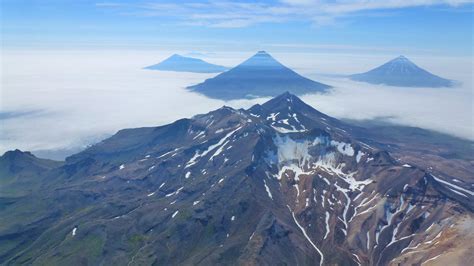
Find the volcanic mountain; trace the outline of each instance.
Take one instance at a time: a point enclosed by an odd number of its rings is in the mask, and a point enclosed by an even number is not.
[[[149,66],[144,69],[167,71],[185,72],[204,73],[217,73],[225,71],[229,68],[226,67],[212,64],[196,58],[186,57],[176,54],[155,65]]]
[[[361,81],[374,84],[383,84],[392,86],[409,87],[449,87],[453,85],[453,82],[435,75],[419,67],[407,58],[403,56],[400,56],[376,68],[364,73],[351,75],[350,77],[352,80]]]
[[[323,92],[328,90],[330,86],[317,82],[313,81],[298,74],[280,63],[267,53],[263,51],[260,51],[242,63],[226,72],[220,74],[213,78],[206,80],[202,83],[187,88],[191,90],[195,91],[209,97],[226,100],[261,97],[275,96],[287,91],[300,95],[308,93]]]
[[[261,105],[256,105],[247,110],[226,107],[188,119],[182,119],[165,126],[121,130],[113,136],[67,159],[65,163],[53,169],[45,169],[42,186],[21,197],[0,196],[0,263],[9,265],[28,264],[63,265],[71,264],[116,265],[366,265],[418,265],[434,258],[441,263],[464,265],[472,261],[473,192],[467,187],[395,159],[387,152],[355,139],[352,133],[360,129],[321,113],[291,94],[285,93]]]

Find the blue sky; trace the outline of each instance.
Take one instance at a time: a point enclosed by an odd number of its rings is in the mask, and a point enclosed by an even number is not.
[[[2,40],[4,48],[48,48],[52,49],[77,48],[140,48],[218,51],[252,51],[262,49],[284,51],[334,51],[339,52],[450,55],[472,56],[473,4],[471,0],[410,0],[360,1],[356,0],[334,1],[287,0],[277,1],[179,1],[135,1],[113,0],[101,1],[79,0],[74,1],[56,0],[2,0]]]

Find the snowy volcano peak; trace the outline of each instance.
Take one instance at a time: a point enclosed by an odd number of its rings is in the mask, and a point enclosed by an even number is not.
[[[321,131],[334,130],[337,132],[345,134],[344,131],[344,125],[339,121],[320,112],[304,102],[297,96],[288,92],[286,92],[270,100],[262,105],[255,105],[248,110],[252,116],[257,116],[267,121],[268,124],[280,133],[288,133],[305,132],[313,130]]]
[[[412,73],[416,73],[416,71],[425,71],[419,67],[406,57],[402,55],[400,55],[400,56],[390,61],[383,65],[386,69],[388,71],[390,70],[396,73],[397,72],[405,73],[409,74]]]
[[[267,52],[263,51],[259,51],[254,55],[236,67],[239,68],[246,68],[250,67],[263,68],[263,69],[268,68],[287,68],[279,62],[269,54]]]
[[[411,62],[408,58],[403,55],[401,55],[396,58],[391,61],[400,61]]]
[[[300,112],[316,110],[314,108],[310,106],[305,103],[298,97],[288,92],[284,92],[284,93],[270,100],[262,105],[264,109],[272,110],[281,112],[286,110],[289,111],[300,111]]]

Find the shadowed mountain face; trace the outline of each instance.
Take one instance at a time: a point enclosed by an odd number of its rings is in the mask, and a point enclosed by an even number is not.
[[[300,95],[309,93],[324,92],[328,90],[330,86],[310,80],[300,75],[278,62],[270,55],[263,51],[261,51],[256,54],[239,65],[213,78],[207,80],[201,83],[187,88],[212,98],[227,100],[247,98],[275,96],[287,91]]]
[[[351,80],[361,81],[376,84],[383,84],[392,86],[409,87],[449,87],[453,85],[452,81],[434,75],[416,65],[404,56],[400,56],[378,67],[367,72],[350,76]]]
[[[462,265],[473,259],[471,251],[473,220],[473,193],[470,188],[395,159],[387,152],[355,139],[352,134],[362,130],[321,113],[291,94],[285,93],[264,104],[254,106],[248,110],[236,110],[226,107],[164,126],[121,130],[115,135],[67,159],[65,164],[48,173],[48,180],[39,191],[26,197],[10,199],[10,205],[0,208],[0,261],[9,264],[34,264],[63,265],[68,263],[134,265],[213,265],[217,264],[260,265],[376,265],[419,264],[439,255],[438,259]]]
[[[225,71],[229,68],[226,67],[212,64],[196,58],[186,57],[179,55],[175,54],[163,61],[158,64],[146,67],[145,69],[167,71],[185,72],[204,73],[217,73]]]
[[[14,197],[23,196],[30,193],[41,186],[44,181],[45,184],[48,180],[43,180],[49,171],[62,165],[62,162],[59,162],[45,159],[41,159],[28,152],[23,152],[19,150],[15,150],[13,151],[9,151],[0,157],[0,197]]]

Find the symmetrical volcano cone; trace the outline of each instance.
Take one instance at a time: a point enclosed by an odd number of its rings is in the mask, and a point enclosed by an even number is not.
[[[260,97],[276,96],[286,91],[299,95],[308,93],[323,92],[328,90],[330,86],[317,82],[311,80],[300,75],[283,65],[266,52],[260,51],[239,65],[204,82],[187,88],[212,98],[227,100]]]

